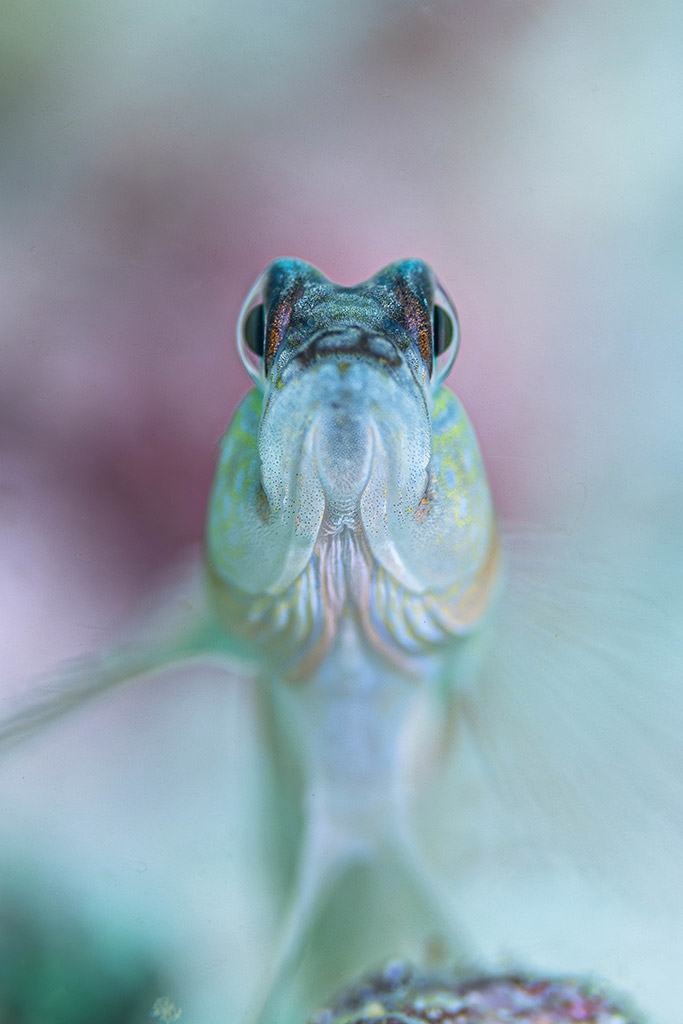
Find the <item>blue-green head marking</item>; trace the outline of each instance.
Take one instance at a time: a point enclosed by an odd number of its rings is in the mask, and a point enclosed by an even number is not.
[[[396,362],[404,355],[421,378],[425,373],[438,384],[449,371],[456,354],[459,334],[457,316],[453,303],[425,263],[414,259],[393,263],[368,280],[354,287],[345,287],[331,282],[318,270],[306,262],[294,259],[281,259],[271,264],[249,294],[238,323],[238,345],[247,369],[257,384],[263,384],[277,362],[282,362],[281,373],[292,359],[304,365],[336,349],[343,354]]]
[[[207,553],[211,575],[238,605],[247,602],[246,618],[286,636],[291,654],[330,642],[341,616],[352,616],[375,647],[418,649],[468,627],[480,612],[462,611],[491,567],[496,536],[488,488],[473,432],[457,399],[441,385],[458,351],[458,324],[454,306],[426,263],[416,260],[397,261],[356,287],[340,287],[303,260],[274,261],[256,283],[243,306],[238,325],[238,347],[246,368],[258,386],[241,405],[223,444],[209,509]],[[425,610],[430,601],[447,609],[437,616]]]

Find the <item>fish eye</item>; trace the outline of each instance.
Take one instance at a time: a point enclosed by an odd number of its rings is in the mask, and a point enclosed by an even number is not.
[[[258,280],[249,293],[242,307],[237,324],[237,345],[241,360],[251,378],[259,387],[263,388],[266,376],[264,359],[266,318],[263,300],[263,287],[265,274]]]
[[[433,337],[433,353],[434,361],[432,375],[432,386],[437,387],[442,383],[452,368],[459,346],[459,324],[456,310],[449,296],[439,283],[435,281],[434,307],[432,315]]]
[[[243,329],[244,338],[248,347],[254,354],[260,358],[264,355],[265,343],[265,316],[263,303],[258,303],[247,315],[244,322]]]
[[[444,309],[440,305],[435,305],[433,312],[433,350],[435,358],[443,354],[448,348],[452,342],[454,333],[454,329],[452,321]]]

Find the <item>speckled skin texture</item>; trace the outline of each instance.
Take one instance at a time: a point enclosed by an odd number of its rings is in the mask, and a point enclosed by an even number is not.
[[[551,979],[521,975],[491,976],[461,982],[443,975],[437,976],[420,975],[407,965],[397,963],[349,988],[333,1006],[321,1010],[310,1019],[309,1024],[441,1024],[593,1024],[638,1024],[642,1020],[600,987],[587,981],[565,978]]]

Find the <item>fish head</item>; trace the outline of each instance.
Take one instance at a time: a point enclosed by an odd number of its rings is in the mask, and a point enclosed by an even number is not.
[[[246,367],[264,395],[258,445],[263,489],[272,509],[284,510],[301,490],[303,476],[312,471],[318,485],[306,489],[319,510],[322,502],[331,521],[385,514],[387,500],[416,508],[425,492],[431,449],[431,396],[452,365],[458,342],[458,322],[454,306],[428,266],[416,258],[395,262],[354,288],[334,284],[308,262],[284,258],[271,264],[250,292],[238,322],[238,346]]]

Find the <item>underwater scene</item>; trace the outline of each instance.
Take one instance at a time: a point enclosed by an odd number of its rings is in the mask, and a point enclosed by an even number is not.
[[[679,1024],[683,918],[683,423],[681,411],[683,13],[673,0],[565,4],[555,0],[290,0],[41,4],[8,5],[0,34],[0,208],[0,1024],[132,1024],[152,1020],[190,1024],[496,1024]]]

